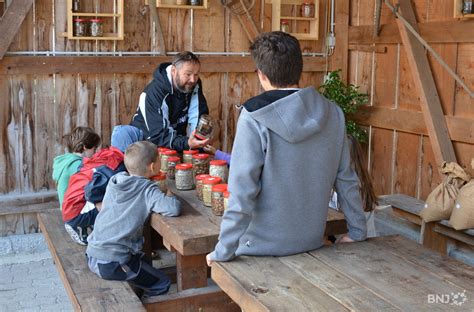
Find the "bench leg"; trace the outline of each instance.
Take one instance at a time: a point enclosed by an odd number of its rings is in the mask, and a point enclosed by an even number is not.
[[[192,288],[207,287],[207,265],[205,255],[183,256],[178,253],[176,254],[177,268],[177,282],[178,292],[187,289]]]
[[[434,227],[436,222],[422,222],[421,231],[421,244],[426,247],[445,255],[447,254],[447,241],[446,237],[434,231]]]

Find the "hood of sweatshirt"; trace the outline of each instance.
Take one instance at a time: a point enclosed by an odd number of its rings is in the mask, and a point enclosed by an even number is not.
[[[293,93],[253,112],[249,112],[250,116],[263,125],[290,143],[296,143],[305,140],[325,127],[331,103],[321,95],[312,87],[308,87]]]
[[[114,190],[115,198],[116,202],[125,202],[133,198],[139,198],[143,192],[143,187],[147,185],[140,181],[148,178],[136,176],[131,176],[125,172],[120,172],[111,177],[108,184],[107,188],[110,188]]]
[[[65,171],[69,166],[77,161],[81,162],[83,158],[79,155],[72,153],[67,153],[55,157],[53,163],[53,172],[52,176],[54,181],[59,181],[60,178]]]

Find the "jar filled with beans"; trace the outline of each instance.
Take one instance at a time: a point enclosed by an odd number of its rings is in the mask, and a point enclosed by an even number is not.
[[[175,157],[177,156],[177,152],[174,150],[167,150],[162,152],[160,160],[161,164],[160,172],[161,171],[165,173],[166,173],[168,169],[168,158],[171,157]]]
[[[175,180],[175,166],[180,163],[180,158],[176,156],[169,156],[167,160],[167,164],[168,166],[166,175],[168,179],[173,180]]]
[[[164,174],[160,174],[152,177],[151,178],[163,193],[166,193],[168,188],[167,185],[166,179],[166,175]]]
[[[209,155],[204,153],[199,153],[192,156],[193,158],[194,175],[196,176],[202,174],[207,174],[209,171]]]
[[[211,176],[208,174],[200,174],[202,175],[198,175],[195,177],[195,181],[197,196],[199,200],[203,201],[203,181],[206,177],[207,178]]]
[[[213,214],[218,216],[222,216],[224,212],[224,198],[223,194],[227,191],[227,184],[217,184],[212,187],[211,201]]]
[[[217,176],[221,178],[224,183],[226,183],[228,178],[228,169],[227,162],[224,160],[212,160],[211,162],[210,160],[209,174],[212,176]]]
[[[195,155],[199,153],[198,150],[187,150],[183,151],[183,163],[193,163],[193,155]]]
[[[193,164],[177,164],[175,167],[175,176],[176,188],[179,190],[190,190],[194,188]]]
[[[163,147],[158,147],[158,153],[160,161],[161,161],[161,158],[164,151],[170,150],[169,148]]]
[[[221,178],[217,177],[210,176],[210,177],[204,179],[203,182],[203,192],[202,190],[203,196],[203,202],[205,206],[211,207],[212,205],[212,187],[217,184],[221,183]]]
[[[224,200],[224,210],[227,210],[228,208],[228,202],[230,194],[230,192],[229,191],[225,191],[223,194]]]

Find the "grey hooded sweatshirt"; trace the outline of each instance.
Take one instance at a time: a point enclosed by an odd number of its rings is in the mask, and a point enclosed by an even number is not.
[[[147,178],[139,176],[131,176],[124,172],[120,172],[112,177],[108,183],[105,195],[102,204],[102,208],[96,218],[93,232],[89,235],[88,240],[87,255],[103,261],[126,263],[129,259],[131,254],[136,254],[141,251],[143,244],[143,230],[144,224],[151,212],[156,212],[166,216],[178,216],[181,211],[181,202],[174,197],[170,197],[161,192],[156,184]]]
[[[219,241],[209,258],[218,261],[227,261],[239,255],[262,255],[283,256],[320,248],[323,244],[323,239],[331,190],[334,186],[338,192],[341,207],[347,222],[349,235],[353,240],[360,241],[366,239],[366,223],[359,191],[359,179],[351,167],[348,141],[346,137],[344,116],[342,110],[319,94],[314,88],[310,87],[293,92],[270,103],[260,103],[250,100],[245,104],[238,121],[236,136],[234,141],[229,180],[229,208],[225,211],[221,225]],[[267,95],[284,92],[284,90],[268,91],[253,99],[272,98]]]

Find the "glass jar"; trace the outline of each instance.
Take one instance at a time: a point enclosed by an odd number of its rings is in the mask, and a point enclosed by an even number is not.
[[[203,194],[203,202],[205,206],[211,207],[212,205],[212,196],[211,198],[212,191],[212,187],[217,184],[221,183],[221,179],[218,177],[214,177],[210,176],[210,177],[204,179],[203,182],[202,192]]]
[[[228,169],[227,162],[224,160],[212,160],[211,162],[210,160],[209,174],[212,176],[217,176],[221,178],[224,183],[226,183],[228,178]]]
[[[201,5],[200,0],[190,0],[190,5],[194,6],[198,6]]]
[[[87,23],[88,25],[88,20],[83,18],[75,18],[74,21],[74,35],[78,37],[84,37],[88,35],[88,30]]]
[[[183,163],[193,163],[193,155],[200,153],[197,151],[199,150],[187,150],[183,151]]]
[[[201,140],[208,139],[212,136],[213,125],[211,117],[205,114],[200,116],[198,123],[196,127],[195,137]]]
[[[223,194],[224,200],[224,210],[227,210],[228,208],[228,202],[230,194],[230,192],[229,191],[225,191]]]
[[[199,153],[192,156],[193,158],[194,175],[196,176],[202,174],[207,174],[209,171],[209,155],[204,153]]]
[[[90,19],[90,35],[93,37],[102,37],[103,35],[103,20],[101,19]]]
[[[169,156],[167,160],[167,164],[168,166],[167,170],[166,177],[171,180],[175,180],[175,169],[176,165],[180,163],[180,158],[176,156]]]
[[[469,14],[473,13],[473,1],[471,0],[464,0],[463,3],[463,8],[462,13],[465,14]]]
[[[309,2],[306,2],[301,5],[301,16],[304,17],[311,18],[309,17],[314,17],[314,4]]]
[[[151,177],[151,178],[163,193],[166,193],[168,188],[167,186],[166,179],[166,175],[162,174],[161,174]]]
[[[198,199],[201,201],[203,201],[203,192],[202,194],[203,187],[203,183],[204,179],[210,177],[210,175],[208,174],[200,174],[202,175],[197,175],[195,178],[196,191]]]
[[[280,25],[280,30],[283,32],[289,33],[290,32],[290,28],[289,24],[287,20],[281,20]]]
[[[79,12],[81,9],[80,0],[73,0],[72,9],[73,12]]]
[[[162,152],[160,160],[161,167],[160,165],[160,171],[166,173],[168,169],[168,158],[171,157],[175,157],[177,156],[177,152],[174,150],[167,150],[163,152]]]
[[[191,164],[177,164],[175,168],[175,176],[176,188],[179,190],[190,190],[194,188],[193,165]]]
[[[218,216],[222,216],[224,212],[224,197],[223,195],[226,190],[227,192],[227,184],[217,184],[212,187],[211,201],[213,214]]]

